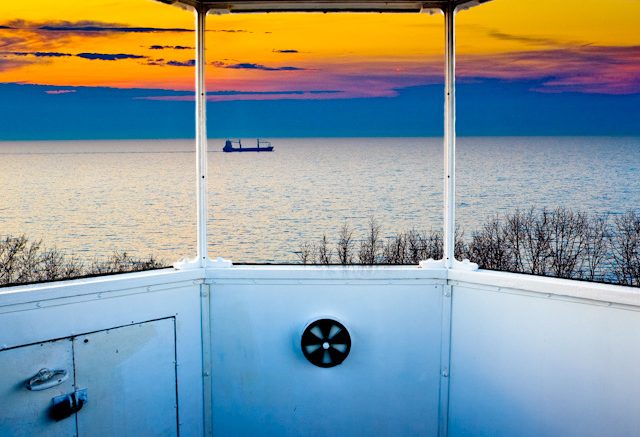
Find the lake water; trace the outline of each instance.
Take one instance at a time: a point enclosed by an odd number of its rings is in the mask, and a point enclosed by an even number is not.
[[[333,241],[345,220],[360,234],[374,216],[387,236],[410,229],[439,230],[442,226],[442,138],[291,138],[271,140],[277,149],[272,153],[221,153],[222,139],[209,139],[209,214],[210,254],[242,262],[295,262],[301,242],[316,242],[324,233]],[[0,236],[23,234],[86,260],[106,256],[117,250],[144,256],[152,253],[170,262],[195,252],[195,158],[193,140],[0,142]],[[640,206],[640,137],[482,137],[458,139],[458,223],[468,236],[490,216],[520,208],[565,206],[590,212],[616,214]],[[244,139],[245,146],[256,140]]]

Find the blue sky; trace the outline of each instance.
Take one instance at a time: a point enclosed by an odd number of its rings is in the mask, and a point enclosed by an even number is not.
[[[42,85],[0,84],[0,140],[122,139],[129,138],[190,138],[194,136],[194,105],[192,100],[155,100],[159,96],[190,96],[190,92],[153,89],[120,89],[104,87],[57,87]],[[211,138],[231,137],[398,136],[437,136],[443,133],[443,89],[441,84],[399,88],[396,96],[388,97],[312,100],[299,99],[214,101],[208,104],[208,133]],[[459,135],[528,135],[640,135],[640,94],[541,93],[530,91],[540,85],[533,81],[507,81],[479,79],[460,83],[457,88],[457,129]]]
[[[224,14],[207,17],[207,84],[209,91],[209,135],[213,137],[422,136],[443,135],[443,17],[438,14]],[[0,140],[73,139],[194,138],[194,38],[192,13],[151,0],[33,0],[29,2],[0,2]],[[502,0],[487,3],[457,15],[458,135],[640,135],[640,1],[611,0],[607,9],[588,7],[584,0],[537,0],[533,10],[529,2]]]

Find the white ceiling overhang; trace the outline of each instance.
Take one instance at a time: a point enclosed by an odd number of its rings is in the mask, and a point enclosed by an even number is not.
[[[229,1],[215,0],[156,0],[163,3],[194,7],[203,7],[207,10],[213,11],[235,13],[270,12],[387,12],[404,13],[440,10],[453,6],[457,8],[468,8],[491,0],[426,0],[422,1],[400,0],[388,0],[384,1],[374,0],[324,0],[320,1],[302,0],[233,0]]]

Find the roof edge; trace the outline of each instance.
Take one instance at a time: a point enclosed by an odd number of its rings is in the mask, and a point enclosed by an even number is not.
[[[452,5],[458,10],[467,9],[492,0],[361,0],[238,0],[155,0],[166,4],[196,8],[203,7],[208,11],[217,11],[221,13],[249,13],[272,12],[361,12],[414,13],[448,8]]]

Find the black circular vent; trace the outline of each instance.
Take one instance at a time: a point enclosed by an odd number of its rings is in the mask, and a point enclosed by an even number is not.
[[[325,368],[333,367],[342,363],[349,354],[351,345],[351,338],[346,328],[340,323],[331,319],[320,319],[309,324],[303,333],[301,340],[301,346],[304,356],[314,365]]]

